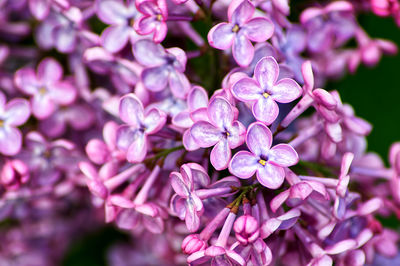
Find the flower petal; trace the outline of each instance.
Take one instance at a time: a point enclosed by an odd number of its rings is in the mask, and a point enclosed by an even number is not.
[[[210,157],[211,164],[213,165],[216,170],[222,170],[227,168],[230,160],[231,158],[231,151],[229,147],[228,142],[226,139],[222,139],[224,140],[219,141],[214,147],[211,152]]]
[[[264,91],[269,89],[273,87],[277,80],[279,75],[279,66],[275,59],[271,56],[270,56],[262,58],[255,67],[254,74],[255,78],[259,83],[261,87]]]
[[[64,105],[68,105],[72,103],[75,99],[77,95],[76,89],[68,82],[58,82],[48,86],[49,94],[54,101],[59,104]]]
[[[4,127],[0,127],[0,152],[5,155],[11,156],[16,154],[20,151],[22,143],[22,138],[21,134],[19,130],[15,128],[6,126],[2,126]]]
[[[258,162],[258,157],[255,156],[249,152],[245,151],[240,151],[234,155],[229,165],[229,171],[234,175],[239,177],[240,178],[247,179],[253,176],[257,169],[259,163]]]
[[[232,23],[233,24],[237,24],[240,26],[241,26],[246,22],[253,16],[255,9],[254,5],[249,1],[248,0],[244,0],[239,4],[233,12],[230,18],[230,20]]]
[[[117,52],[121,50],[125,47],[128,42],[130,35],[130,34],[133,29],[129,28],[129,26],[125,25],[117,25],[115,26],[111,26],[107,28],[102,32],[101,37],[101,43],[104,48],[108,51],[113,53]]]
[[[263,167],[259,167],[257,170],[257,178],[260,183],[264,186],[271,189],[275,189],[279,188],[282,184],[284,180],[285,174],[284,170],[282,167],[273,165],[269,163],[268,163]]]
[[[270,97],[265,98],[263,97],[253,104],[252,111],[255,118],[260,121],[263,122],[268,125],[272,124],[276,119],[278,115],[279,112],[279,108],[275,101]]]
[[[253,101],[258,99],[262,96],[263,90],[255,80],[251,78],[246,77],[236,82],[232,88],[232,93],[234,97],[242,101]]]
[[[4,112],[5,110],[4,118],[3,118],[8,125],[17,126],[19,126],[23,124],[27,121],[29,117],[31,112],[29,102],[23,99],[18,99],[18,98],[10,101],[6,106]]]
[[[165,63],[165,59],[164,58],[166,54],[163,47],[161,45],[157,44],[156,44],[150,40],[140,40],[135,43],[132,48],[133,49],[133,53],[137,61],[141,64],[145,66],[150,67],[158,66]]]
[[[255,122],[249,126],[246,137],[246,141],[247,145],[251,152],[258,156],[265,155],[267,155],[272,144],[272,134],[269,128],[267,127],[263,124],[259,122]]]
[[[240,66],[244,67],[248,66],[251,62],[253,58],[254,54],[254,47],[244,34],[237,34],[235,39],[234,40],[232,48],[232,53],[235,60]]]
[[[288,167],[297,164],[299,158],[297,153],[290,145],[286,144],[279,144],[271,148],[268,155],[269,159],[269,161],[276,165],[284,167]]]
[[[220,139],[222,135],[220,131],[220,130],[210,123],[205,121],[198,121],[191,127],[190,132],[191,135],[195,141],[200,147],[205,148],[210,147],[216,144]]]
[[[134,128],[139,128],[141,125],[141,121],[143,118],[144,114],[143,106],[140,100],[133,94],[128,94],[121,98],[119,108],[119,114],[122,121],[128,124]]]
[[[266,18],[258,17],[250,20],[244,25],[242,29],[247,37],[248,38],[252,41],[257,42],[264,42],[270,38],[273,34],[274,30],[274,26],[272,22],[268,19]]]
[[[107,24],[119,24],[117,25],[125,24],[129,15],[127,8],[123,5],[123,3],[119,1],[109,0],[99,0],[101,1],[96,1],[96,12],[98,16],[101,21]]]
[[[184,99],[190,89],[190,83],[185,74],[181,73],[177,71],[171,71],[169,75],[169,80],[168,78],[170,88],[175,97]]]
[[[41,83],[45,84],[49,82],[54,82],[58,81],[62,78],[63,74],[63,70],[61,65],[59,62],[52,58],[45,58],[39,63],[37,71],[37,77],[40,82],[41,80]]]
[[[131,163],[135,163],[142,162],[144,159],[147,153],[147,139],[145,135],[146,134],[137,134],[137,136],[130,146],[129,146],[126,157],[127,157],[127,161]]]
[[[152,108],[146,112],[146,115],[144,120],[143,123],[146,128],[146,131],[145,129],[146,134],[151,134],[155,133],[161,129],[164,125],[166,121],[166,113],[162,112],[156,108]]]
[[[142,76],[142,80],[146,88],[151,91],[156,92],[161,91],[165,88],[167,87],[168,81],[169,72],[167,68],[163,66],[158,66],[156,67],[148,68],[143,71],[141,75]],[[173,85],[177,87],[178,87],[180,83],[177,83],[175,79]],[[174,89],[178,90],[180,89],[176,88]]]
[[[33,95],[37,93],[38,88],[40,85],[39,81],[37,80],[36,75],[33,69],[29,68],[23,68],[21,69],[20,69],[16,72],[14,77],[14,81],[16,85],[22,92],[26,94]]]
[[[287,78],[284,78],[279,81],[273,86],[268,90],[271,92],[271,97],[276,101],[282,103],[288,103],[293,101],[302,95],[302,90],[300,86],[295,80]]]
[[[234,118],[234,114],[231,106],[229,102],[225,99],[221,97],[218,96],[211,100],[211,101],[208,107],[207,111],[210,122],[217,126],[222,130],[226,130],[226,127],[231,125]]]
[[[54,102],[52,100],[48,94],[49,93],[42,94],[44,95],[39,94],[35,95],[32,99],[32,104],[31,102],[32,108],[32,112],[35,117],[39,119],[44,119],[48,117],[54,112],[55,108]]]
[[[235,36],[236,35],[232,30],[233,26],[232,24],[224,23],[219,23],[219,24],[213,27],[208,34],[208,40],[210,45],[215,48],[223,50],[227,49],[231,47]]]

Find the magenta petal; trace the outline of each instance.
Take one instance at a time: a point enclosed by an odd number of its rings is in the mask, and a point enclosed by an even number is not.
[[[141,102],[134,94],[128,94],[121,98],[119,108],[119,113],[121,120],[133,127],[135,128],[139,128],[144,115],[143,112],[144,112],[142,103]]]
[[[232,88],[232,92],[235,97],[236,98],[242,101],[253,101],[258,99],[263,96],[262,95],[263,91],[255,80],[251,78],[246,77],[236,82]]]
[[[207,110],[208,116],[210,120],[213,124],[218,126],[221,130],[222,129],[226,128],[226,126],[231,125],[234,118],[234,114],[232,108],[230,104],[225,98],[219,97],[215,97],[210,103]]]
[[[272,162],[277,165],[284,167],[288,167],[297,164],[299,158],[297,153],[290,145],[286,144],[278,144],[270,149],[268,156],[269,157],[269,161]]]
[[[145,135],[143,134],[138,134],[138,135],[129,147],[126,155],[128,162],[135,163],[142,162],[144,159],[147,153],[147,139]]]
[[[254,154],[258,156],[263,155],[267,155],[270,148],[272,144],[272,134],[269,128],[267,127],[263,124],[259,122],[258,122],[251,124],[248,129],[246,137],[246,142],[248,147]]]
[[[156,26],[156,29],[153,36],[153,40],[155,43],[159,43],[163,41],[165,38],[167,34],[168,28],[166,23],[164,22],[158,22]]]
[[[258,162],[258,157],[256,157],[252,154],[250,152],[244,151],[240,151],[234,155],[229,165],[229,170],[232,174],[241,178],[247,179],[254,175],[257,169],[259,163]]]
[[[194,232],[197,231],[200,225],[200,218],[197,210],[192,202],[187,202],[186,206],[185,219],[186,226],[190,232]]]
[[[14,80],[16,85],[22,92],[27,94],[32,95],[36,94],[39,86],[41,85],[37,79],[34,70],[30,68],[22,68],[15,73]]]
[[[133,53],[137,61],[141,64],[145,66],[150,67],[158,66],[165,63],[165,59],[164,58],[166,54],[162,46],[158,44],[156,44],[150,40],[140,40],[135,43],[132,48],[133,49]]]
[[[190,89],[190,83],[186,76],[182,73],[175,71],[171,71],[169,75],[169,85],[171,90],[175,97],[180,98],[185,98],[187,94]]]
[[[97,164],[101,164],[105,163],[108,159],[109,157],[109,153],[108,149],[106,145],[103,141],[96,139],[91,139],[86,146],[85,150],[88,156],[91,161]]]
[[[270,56],[262,58],[255,67],[254,74],[255,78],[259,83],[263,90],[268,90],[273,87],[277,80],[279,75],[279,66],[275,59],[271,56]]]
[[[244,67],[248,66],[251,62],[253,58],[254,54],[254,47],[244,34],[237,34],[236,38],[234,40],[232,48],[232,53],[235,60],[240,66]]]
[[[30,115],[30,107],[29,102],[23,99],[13,99],[6,105],[5,109],[5,113],[3,118],[8,125],[17,126],[19,126],[25,123],[28,119]]]
[[[199,121],[194,124],[190,130],[190,133],[193,138],[199,146],[205,148],[210,147],[214,145],[221,139],[222,135],[221,131],[220,130],[210,123],[205,121]]]
[[[237,24],[240,26],[244,24],[246,22],[253,16],[255,9],[254,5],[249,1],[248,0],[244,0],[239,4],[233,12],[230,18],[230,20],[232,23],[233,24]]]
[[[55,60],[52,58],[46,58],[42,60],[38,66],[37,72],[37,76],[38,80],[45,84],[49,82],[55,82],[61,79],[63,75],[63,71],[62,67],[59,62]]]
[[[253,104],[252,111],[255,118],[260,121],[263,122],[268,125],[272,124],[276,119],[278,115],[279,111],[279,108],[275,101],[270,97],[264,98],[266,97],[263,97]]]
[[[157,92],[162,90],[167,86],[168,82],[168,80],[169,72],[167,68],[163,66],[158,66],[160,67],[154,67],[145,69],[142,73],[142,80],[146,88],[151,91]],[[172,81],[175,87],[176,85],[175,90],[179,90],[180,89],[176,87],[180,86],[177,80]]]
[[[76,89],[68,82],[58,82],[48,86],[49,92],[50,95],[53,100],[59,104],[63,105],[67,105],[72,103],[75,99],[77,95]]]
[[[48,117],[54,112],[55,108],[55,106],[52,100],[48,94],[44,94],[42,95],[38,94],[32,98],[32,113],[39,119],[44,119]]]
[[[121,1],[107,0],[99,0],[101,1],[96,1],[96,11],[98,16],[101,21],[107,24],[118,24],[120,25],[126,23],[127,19],[129,15],[126,8]]]
[[[211,46],[215,48],[223,50],[227,49],[232,46],[233,41],[236,34],[232,31],[233,26],[231,24],[225,23],[219,23],[219,24],[212,28],[209,33],[208,36],[208,40]]]
[[[111,26],[107,28],[102,32],[101,37],[101,42],[103,47],[108,51],[114,53],[119,51],[123,48],[125,47],[128,42],[130,35],[130,34],[133,29],[130,29],[129,26],[125,25],[117,25],[115,26]]]
[[[276,101],[282,103],[288,103],[293,101],[302,95],[302,90],[300,86],[295,80],[287,78],[285,78],[277,82],[274,86],[269,89],[272,95],[270,96]]]
[[[260,183],[264,186],[271,189],[275,189],[279,188],[282,184],[284,180],[285,174],[284,170],[282,167],[273,165],[269,163],[268,163],[263,167],[258,167],[257,172],[257,178]]]
[[[46,18],[49,13],[50,9],[50,5],[49,0],[30,0],[29,2],[28,0],[30,10],[32,14],[35,18],[39,20],[44,20],[42,19]]]
[[[228,144],[228,141],[224,139],[224,140],[219,141],[214,147],[211,152],[210,159],[211,163],[217,171],[218,170],[222,170],[228,167],[229,162],[231,158],[231,151]]]
[[[263,42],[269,39],[273,34],[274,30],[274,26],[272,22],[268,19],[266,18],[258,17],[250,20],[244,25],[242,30],[243,30],[245,35],[252,41],[257,42]]]
[[[16,154],[20,151],[22,143],[22,138],[21,134],[19,130],[15,128],[6,126],[2,126],[4,127],[0,127],[0,152],[5,155],[11,156]]]

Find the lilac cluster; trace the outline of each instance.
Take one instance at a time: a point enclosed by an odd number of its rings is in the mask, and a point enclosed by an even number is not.
[[[311,5],[302,10],[297,23],[289,20],[290,6],[287,0],[0,0],[0,197],[1,265],[58,265],[74,236],[109,222],[128,234],[132,242],[114,245],[108,252],[109,265],[374,265],[399,263],[398,232],[383,226],[380,219],[396,216],[400,220],[400,143],[393,144],[389,153],[390,167],[386,167],[378,155],[366,151],[366,137],[373,128],[368,122],[356,116],[352,107],[342,102],[338,92],[322,89],[327,81],[355,72],[360,64],[375,66],[384,54],[396,54],[397,46],[390,41],[370,37],[357,21],[358,14],[369,11],[379,16],[392,16],[400,26],[400,4],[395,0],[327,1],[319,6]]]

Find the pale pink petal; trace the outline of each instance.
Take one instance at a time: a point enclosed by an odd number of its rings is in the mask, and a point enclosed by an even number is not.
[[[244,34],[237,34],[235,39],[234,40],[232,48],[232,53],[235,60],[240,66],[244,67],[248,66],[251,62],[253,58],[254,54],[254,47]]]
[[[269,163],[265,163],[267,164],[263,167],[258,167],[257,172],[257,178],[260,183],[264,186],[271,189],[275,189],[279,188],[282,184],[284,180],[285,174],[284,170],[282,167],[273,165]]]
[[[150,67],[159,66],[165,63],[165,59],[164,58],[166,54],[166,53],[161,45],[157,44],[156,44],[150,40],[140,40],[135,43],[132,48],[133,49],[133,53],[137,61],[141,64],[145,66]]]
[[[63,105],[68,105],[72,103],[75,99],[77,95],[77,92],[75,88],[68,82],[58,82],[48,86],[49,94],[52,99],[57,103]]]
[[[214,145],[221,139],[222,135],[221,131],[220,130],[210,123],[205,121],[199,121],[194,124],[190,130],[190,133],[193,138],[199,146],[205,148],[210,147]]]
[[[213,124],[218,126],[221,130],[226,129],[226,126],[231,125],[234,118],[234,114],[231,106],[229,102],[223,98],[221,97],[214,97],[216,98],[212,99],[209,105],[207,110],[208,116],[210,120]]]
[[[267,90],[268,90],[273,87],[277,80],[279,75],[279,66],[275,59],[271,56],[270,56],[262,58],[255,67],[254,74],[255,78],[259,83],[262,89]]]
[[[223,50],[227,49],[232,46],[234,38],[236,34],[232,31],[233,26],[231,24],[225,23],[221,23],[212,28],[208,34],[208,40],[211,46],[215,48]]]
[[[156,92],[160,91],[166,88],[166,87],[168,83],[169,72],[167,68],[163,66],[158,66],[160,67],[154,67],[145,69],[142,73],[142,80],[146,88],[151,91]],[[179,79],[177,77],[173,82],[175,89],[179,91],[179,87],[178,89],[179,84],[185,84],[183,83],[178,83]],[[182,86],[182,90],[184,89]]]
[[[99,0],[101,1],[96,1],[96,12],[98,16],[101,21],[107,24],[125,24],[129,15],[127,11],[128,11],[121,1],[109,0]]]
[[[165,125],[166,119],[167,118],[165,113],[161,111],[156,108],[152,108],[146,112],[146,115],[143,124],[146,128],[145,132],[147,133],[145,134],[153,134],[157,132]]]
[[[127,161],[131,163],[135,163],[142,162],[144,159],[147,153],[147,139],[145,135],[143,134],[138,134],[138,135],[129,147],[127,153],[126,158],[127,156]]]
[[[108,51],[114,53],[119,51],[125,47],[129,40],[130,34],[133,29],[130,29],[129,26],[123,25],[117,25],[115,26],[111,26],[107,28],[102,32],[101,37],[101,43],[104,48]]]
[[[211,152],[210,159],[211,163],[217,171],[218,170],[222,170],[228,167],[229,162],[231,158],[231,151],[229,147],[228,142],[227,140],[220,140],[214,147]]]
[[[245,23],[253,16],[255,9],[254,5],[249,1],[247,0],[245,0],[241,2],[233,12],[231,16],[230,20],[232,23],[233,24],[237,24],[240,26],[241,26]]]
[[[38,88],[41,85],[37,79],[34,70],[30,68],[22,68],[16,72],[14,77],[14,81],[16,85],[22,92],[31,95],[37,94]]]
[[[140,100],[133,94],[128,94],[121,98],[119,108],[119,113],[121,120],[128,124],[134,128],[139,128],[141,125],[141,121],[143,118],[144,114],[143,106]]]
[[[208,105],[208,97],[207,93],[204,88],[203,88],[199,86],[194,86],[190,91],[188,95],[187,101],[188,105],[190,111],[194,111],[200,108],[207,107]]]
[[[54,112],[55,108],[55,107],[54,103],[50,97],[47,93],[43,94],[38,94],[32,98],[32,103],[31,101],[33,115],[39,119],[44,119],[48,117]]]
[[[27,121],[29,117],[31,112],[29,102],[23,99],[19,99],[18,98],[11,100],[5,107],[5,111],[3,119],[4,119],[6,124],[14,126],[19,126],[23,124]]]
[[[62,27],[60,26],[54,30],[54,33],[55,45],[57,49],[58,50],[63,53],[68,53],[72,52],[75,48],[77,39],[76,30],[71,27]]]
[[[155,43],[159,43],[163,41],[165,38],[167,34],[168,28],[166,23],[164,22],[158,22],[156,26],[156,29],[153,36],[153,40]]]
[[[257,102],[253,104],[252,111],[255,118],[259,121],[263,122],[268,125],[272,124],[276,119],[278,115],[279,111],[279,108],[276,102],[270,97],[264,98],[266,97],[261,97]]]
[[[244,25],[242,29],[247,37],[248,38],[252,41],[257,42],[263,42],[269,39],[273,34],[274,30],[274,26],[272,22],[268,19],[266,18],[258,17],[250,20]]]
[[[190,193],[189,189],[187,182],[184,182],[187,180],[183,180],[183,178],[181,174],[177,172],[172,172],[169,177],[170,177],[171,185],[175,192],[177,194],[182,197],[187,198],[189,198],[188,197]]]
[[[253,101],[258,99],[263,96],[262,95],[263,91],[260,87],[258,83],[253,79],[246,77],[236,82],[232,88],[232,93],[234,97],[242,101]]]
[[[272,134],[269,128],[264,125],[264,124],[257,122],[252,124],[251,124],[248,129],[246,137],[246,142],[248,147],[254,154],[258,156],[263,155],[267,155],[270,148],[272,144]]]
[[[117,135],[117,144],[118,148],[124,151],[127,151],[132,142],[134,141],[137,136],[137,129],[135,128],[131,128],[130,126],[126,125],[122,125],[122,126],[118,128]]]
[[[282,103],[288,103],[293,101],[302,95],[302,90],[298,83],[295,80],[287,78],[284,78],[279,81],[273,86],[268,89],[271,93],[271,97],[276,101]]]
[[[268,156],[269,157],[269,161],[279,166],[288,167],[296,164],[299,160],[298,154],[297,153],[290,145],[286,144],[278,144],[270,149]]]
[[[20,151],[22,143],[22,136],[19,130],[15,128],[6,126],[2,126],[1,128],[0,126],[0,152],[5,155],[11,156],[16,154]]]
[[[177,71],[171,71],[168,79],[170,88],[175,97],[184,99],[190,89],[190,83],[185,74],[181,73]]]
[[[39,20],[44,20],[42,19],[46,18],[49,13],[50,9],[50,5],[49,0],[32,0],[28,1],[29,4],[29,8],[32,14],[35,18]]]
[[[256,157],[252,154],[246,151],[240,151],[234,155],[229,165],[229,170],[232,174],[241,178],[247,179],[253,176],[257,169],[259,163],[258,162],[258,157]]]

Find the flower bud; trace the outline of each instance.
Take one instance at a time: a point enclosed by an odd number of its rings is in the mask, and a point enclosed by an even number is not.
[[[255,241],[259,236],[259,226],[257,221],[254,217],[247,215],[243,215],[236,220],[234,226],[234,232],[235,230],[237,240],[240,242],[244,245],[246,245]]]
[[[198,234],[190,234],[192,235],[188,235],[183,241],[181,246],[182,250],[185,254],[192,254],[195,252],[203,250],[206,248],[206,242],[203,240],[201,240]]]

